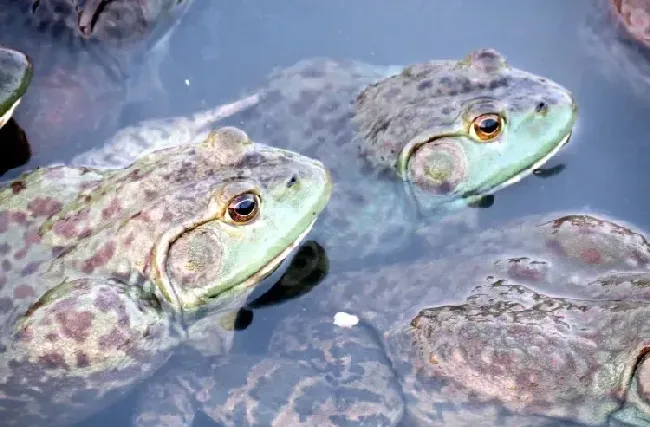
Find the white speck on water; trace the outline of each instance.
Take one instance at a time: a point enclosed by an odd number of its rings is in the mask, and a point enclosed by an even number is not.
[[[350,327],[358,324],[359,320],[357,316],[353,315],[343,312],[337,312],[334,316],[334,324],[341,327]]]
[[[186,86],[190,86],[190,82],[189,79],[185,79],[185,81],[184,81]]]

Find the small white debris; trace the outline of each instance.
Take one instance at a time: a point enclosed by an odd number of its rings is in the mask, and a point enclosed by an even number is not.
[[[190,86],[190,82],[189,79],[185,79],[185,81],[184,81],[186,86]]]
[[[343,312],[337,312],[334,316],[334,324],[341,327],[350,327],[358,324],[359,320],[357,316],[353,315]]]

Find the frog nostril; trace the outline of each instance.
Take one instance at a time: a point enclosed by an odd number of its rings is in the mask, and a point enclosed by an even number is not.
[[[298,182],[298,177],[297,175],[293,175],[287,182],[286,186],[287,186],[288,189]]]
[[[540,102],[536,105],[535,110],[538,113],[542,113],[546,111],[548,107],[548,104],[544,102]]]

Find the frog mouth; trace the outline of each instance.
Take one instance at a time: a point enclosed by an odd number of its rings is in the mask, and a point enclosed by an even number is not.
[[[258,285],[264,280],[275,272],[289,256],[302,242],[307,235],[311,230],[315,222],[315,219],[294,241],[258,270],[250,275],[246,279],[227,288],[214,295],[205,297],[203,301],[202,308],[209,310],[209,307],[219,306],[221,310],[238,307],[242,305],[243,301],[249,294],[247,290]]]
[[[306,228],[291,244],[286,247],[277,255],[268,262],[259,270],[240,283],[235,285],[227,290],[226,291],[237,289],[245,289],[255,285],[263,280],[277,270],[282,263],[296,247],[300,245],[312,228],[317,219],[314,219]]]
[[[569,143],[573,132],[571,130],[566,136],[562,138],[556,146],[529,167],[524,167],[512,174],[512,176],[503,182],[485,191],[485,194],[493,193],[518,182],[524,178],[534,173],[535,171],[540,169],[549,159],[553,157],[565,146]],[[469,195],[465,195],[464,197]]]
[[[553,148],[531,165],[527,167],[525,166],[512,172],[508,178],[492,186],[480,190],[460,192],[455,193],[453,192],[440,197],[439,202],[430,208],[425,208],[421,205],[417,196],[415,196],[414,187],[404,173],[402,175],[405,185],[406,193],[410,195],[410,199],[414,201],[417,210],[437,209],[442,205],[446,203],[450,203],[456,200],[480,199],[484,196],[489,196],[504,188],[516,183],[537,171],[551,158],[555,156],[561,149],[569,143],[573,132],[570,130]],[[420,145],[434,141],[441,137],[436,137],[428,140]],[[408,165],[408,159],[405,164]]]
[[[411,159],[415,152],[421,147],[426,144],[433,143],[441,139],[459,137],[467,137],[462,133],[450,133],[446,134],[438,135],[408,144],[402,151],[399,156],[397,162],[397,172],[403,181],[408,181],[408,166]],[[507,179],[504,183],[490,188],[485,191],[493,191],[499,189],[503,186],[509,185],[518,181],[517,177],[523,178],[534,171],[538,169],[544,164],[569,142],[571,136],[573,131],[569,129],[569,132],[547,153],[529,167],[524,167],[514,172],[511,177]],[[526,171],[530,171],[527,175]]]

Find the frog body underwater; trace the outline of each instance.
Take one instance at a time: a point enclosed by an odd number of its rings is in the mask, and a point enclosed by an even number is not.
[[[320,162],[288,151],[255,143],[240,129],[224,128],[214,131],[201,143],[182,145],[150,153],[123,170],[103,170],[58,166],[34,170],[9,183],[0,193],[0,418],[4,425],[28,426],[47,425],[78,420],[107,404],[161,367],[178,346],[192,341],[192,334],[186,331],[199,322],[212,331],[213,345],[227,351],[233,330],[221,329],[219,319],[242,306],[251,290],[273,271],[304,237],[327,202],[331,189],[330,175]]]

